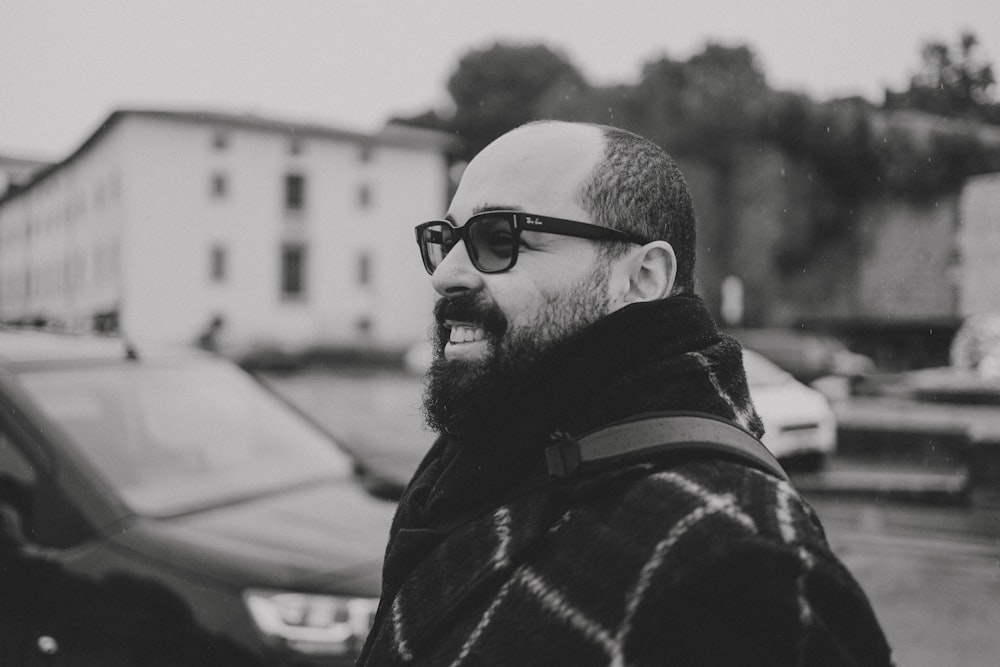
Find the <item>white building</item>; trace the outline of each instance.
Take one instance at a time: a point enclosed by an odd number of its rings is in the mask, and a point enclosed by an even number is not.
[[[983,313],[1000,313],[1000,292],[997,288],[1000,271],[998,264],[1000,257],[1000,173],[990,173],[968,179],[961,193],[957,247],[959,255],[957,280],[960,294],[959,312],[963,317]]]
[[[155,111],[117,111],[71,156],[0,200],[0,321],[43,319],[59,321],[74,329],[110,325],[137,339],[192,343],[217,314],[225,320],[224,340],[239,347],[261,345],[291,349],[318,346],[398,348],[426,336],[433,297],[411,230],[416,223],[441,216],[448,206],[449,184],[445,154],[448,138],[440,133],[390,126],[376,136],[236,115]]]

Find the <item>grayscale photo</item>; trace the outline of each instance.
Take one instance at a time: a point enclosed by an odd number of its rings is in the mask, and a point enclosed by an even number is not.
[[[1000,5],[993,0],[801,3],[508,0],[171,0],[9,0],[0,5],[0,667],[995,667],[1000,659],[1000,61]]]

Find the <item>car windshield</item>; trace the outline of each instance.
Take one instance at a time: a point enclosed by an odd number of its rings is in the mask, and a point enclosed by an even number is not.
[[[331,477],[345,479],[353,473],[353,462],[328,437],[228,362],[202,359],[171,359],[169,363],[145,361],[111,366],[25,372],[20,375],[24,388],[46,414],[68,434],[83,455],[95,466],[134,512],[151,516],[169,516],[269,493]]]
[[[758,353],[745,349],[743,355],[748,384],[752,387],[771,386],[785,384],[791,381],[791,375]]]

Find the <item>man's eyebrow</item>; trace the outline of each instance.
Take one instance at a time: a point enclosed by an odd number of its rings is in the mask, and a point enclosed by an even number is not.
[[[472,215],[476,215],[494,211],[513,211],[524,212],[523,207],[516,205],[512,205],[490,204],[485,204],[479,205],[473,208]],[[448,213],[442,218],[455,226],[459,226],[455,218],[452,214]]]
[[[473,210],[473,214],[476,214],[494,211],[506,211],[511,210],[513,211],[524,212],[524,210],[521,206],[515,205],[489,204],[484,204],[476,207]]]

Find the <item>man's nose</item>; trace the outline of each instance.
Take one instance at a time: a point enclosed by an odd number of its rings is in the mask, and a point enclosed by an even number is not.
[[[472,265],[464,240],[458,242],[448,253],[435,270],[431,277],[432,285],[441,296],[452,296],[467,291],[482,289],[482,274]]]

